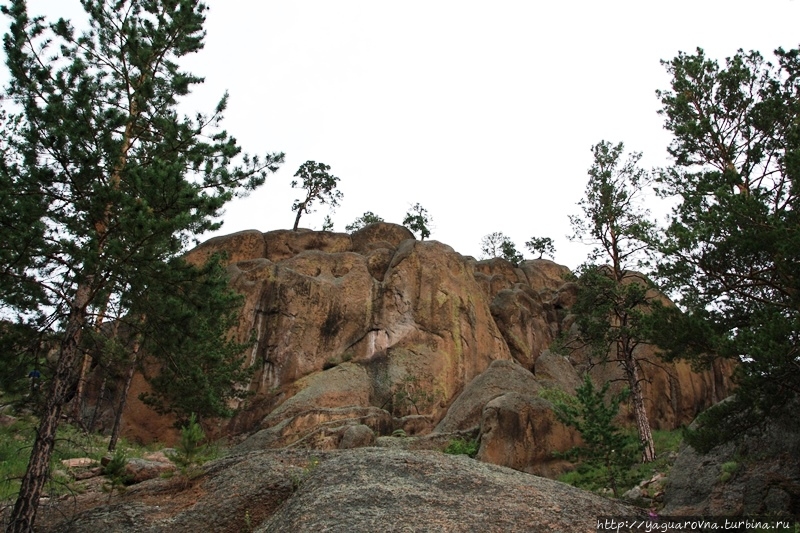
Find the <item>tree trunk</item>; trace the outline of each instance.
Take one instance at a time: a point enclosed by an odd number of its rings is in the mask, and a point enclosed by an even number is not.
[[[638,367],[635,360],[632,356],[626,356],[624,365],[626,375],[631,393],[631,397],[636,425],[642,450],[642,463],[652,462],[655,458],[655,452],[652,434],[644,402],[643,393],[639,377]]]
[[[305,203],[300,206],[299,206],[296,218],[294,223],[293,230],[293,231],[297,231],[299,223],[302,213],[305,208]]]
[[[107,381],[108,377],[107,370],[104,374],[100,387],[98,398],[87,428],[87,432],[93,432],[101,409],[102,409],[102,405],[105,400],[106,391],[107,387]]]
[[[22,479],[19,493],[6,531],[10,533],[32,532],[41,493],[49,473],[49,467],[62,408],[65,403],[74,379],[73,366],[77,357],[83,328],[86,321],[86,310],[91,296],[91,282],[88,280],[78,286],[71,308],[60,350],[59,357],[33,446],[27,469]]]
[[[84,353],[82,360],[81,369],[78,378],[76,390],[72,406],[72,417],[76,423],[85,429],[87,429],[83,422],[82,407],[85,391],[87,378],[93,358],[88,353]],[[99,333],[102,327],[109,302],[110,296],[106,296],[105,302],[99,312],[95,321],[94,328],[95,332]]]
[[[141,338],[137,334],[132,350],[131,362],[127,373],[125,382],[117,410],[115,416],[115,420],[108,448],[108,452],[114,452],[121,430],[121,419],[126,403],[138,359]]]

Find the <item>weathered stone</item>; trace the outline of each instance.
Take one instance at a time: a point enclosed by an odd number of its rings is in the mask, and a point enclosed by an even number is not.
[[[124,471],[128,479],[127,481],[129,484],[142,482],[151,479],[156,478],[168,472],[173,472],[177,469],[173,464],[157,461],[153,461],[137,458],[130,458],[126,463]]]
[[[353,251],[359,253],[366,255],[372,250],[381,248],[396,249],[403,241],[415,238],[412,232],[403,226],[390,223],[381,222],[368,225],[352,233],[351,238]]]
[[[469,383],[462,394],[453,402],[444,418],[436,427],[435,431],[441,433],[449,433],[471,429],[479,426],[484,408],[491,400],[510,392],[516,392],[520,394],[535,394],[542,388],[533,375],[516,362],[508,361],[494,361],[485,372]]]
[[[341,449],[348,449],[373,445],[375,441],[375,435],[372,429],[368,426],[361,424],[358,425],[348,426],[343,435],[339,447]]]
[[[550,403],[538,397],[516,392],[508,392],[488,402],[482,411],[480,447],[477,458],[483,461],[547,477],[555,477],[571,466],[567,461],[553,458],[553,452],[566,452],[581,442],[576,431],[557,420]]]
[[[771,422],[763,432],[755,431],[738,443],[729,443],[718,446],[707,453],[701,454],[688,445],[683,445],[668,476],[664,497],[664,514],[682,515],[800,517],[800,433],[794,419]],[[729,473],[724,475],[723,464]]]
[[[266,246],[263,233],[256,230],[246,230],[228,235],[211,238],[186,254],[184,259],[193,264],[202,265],[214,254],[222,254],[225,259],[225,264],[233,264],[244,261],[266,257]]]
[[[258,369],[250,389],[260,395],[320,370],[344,357],[350,347],[365,335],[370,328],[373,279],[369,273],[366,260],[363,256],[351,253],[325,253],[318,251],[306,251],[276,264],[268,262],[248,263],[249,269],[238,273],[232,281],[234,287],[245,289],[246,302],[237,336],[245,342],[254,331],[258,341],[250,353],[248,363]]]
[[[493,258],[475,262],[472,264],[476,280],[479,280],[488,300],[491,301],[502,290],[511,288],[518,283],[527,283],[527,279],[522,271],[507,260],[500,258]]]
[[[534,367],[533,372],[538,383],[546,388],[554,388],[562,390],[570,394],[574,394],[575,390],[582,385],[582,381],[575,369],[569,361],[567,357],[553,353],[549,350],[545,350],[536,361]]]
[[[154,479],[132,486],[111,501],[103,492],[81,494],[40,508],[36,531],[71,533],[94,531],[117,533],[153,533],[161,531],[270,532],[346,531],[353,533],[400,530],[463,532],[480,530],[490,532],[523,531],[537,533],[595,531],[597,516],[643,517],[645,511],[557,482],[459,456],[453,456],[431,451],[411,451],[373,447],[328,452],[297,450],[285,450],[232,455],[204,465],[205,474],[191,482],[179,479]]]
[[[493,299],[491,305],[491,313],[509,348],[511,354],[525,369],[532,369],[537,359],[552,343],[557,333],[550,326],[557,321],[557,317],[550,306],[545,307],[539,294],[527,285],[518,283],[509,288],[500,290]]]
[[[526,277],[529,285],[536,291],[557,291],[563,286],[570,271],[567,267],[546,259],[525,260],[520,264],[520,268]]]
[[[61,464],[68,468],[90,467],[98,465],[98,461],[94,459],[88,458],[73,458],[69,459],[61,460]]]
[[[413,437],[478,429],[485,405],[508,392],[534,396],[543,385],[573,392],[587,363],[578,352],[567,358],[552,355],[547,349],[559,333],[575,326],[568,309],[575,301],[577,285],[565,281],[569,269],[546,260],[523,261],[518,269],[503,258],[477,262],[436,241],[416,241],[408,229],[394,224],[380,223],[367,226],[351,235],[307,230],[249,231],[212,239],[187,254],[196,263],[216,252],[227,252],[231,286],[245,297],[240,322],[231,335],[242,343],[255,339],[244,355],[254,374],[247,388],[253,395],[233,406],[242,408],[231,421],[205,420],[209,436],[245,439],[250,449],[277,446],[337,447],[349,425],[364,424],[381,435],[400,428]],[[701,410],[728,393],[730,368],[720,365],[711,372],[696,374],[684,363],[661,364],[654,352],[642,352],[646,404],[654,428],[673,428],[688,422]],[[175,442],[174,418],[158,416],[137,397],[149,387],[137,373],[123,418],[123,434],[140,442]],[[593,375],[599,383],[620,378],[617,367],[593,368]]]
[[[339,253],[352,251],[352,242],[349,234],[320,231],[314,231],[300,228],[296,231],[288,230],[275,230],[263,234],[266,250],[264,257],[273,262],[278,262],[295,256],[303,252],[312,250],[327,253]]]

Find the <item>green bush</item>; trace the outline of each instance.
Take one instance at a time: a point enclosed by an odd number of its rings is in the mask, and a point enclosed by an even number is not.
[[[581,435],[584,446],[576,447],[562,456],[571,460],[577,459],[583,462],[576,471],[578,476],[583,476],[577,482],[586,484],[580,486],[594,490],[597,484],[602,483],[599,488],[609,487],[617,498],[621,492],[620,488],[624,485],[639,452],[637,440],[635,436],[619,427],[616,422],[620,402],[626,398],[626,392],[611,396],[607,402],[609,383],[605,383],[600,389],[596,389],[589,375],[585,375],[583,384],[576,391],[576,396],[571,398],[558,391],[543,391],[543,396],[553,404],[557,418],[563,423],[575,428]]]
[[[444,453],[455,455],[467,455],[473,458],[477,455],[479,448],[479,444],[477,439],[473,439],[467,440],[458,436],[458,438],[452,439],[444,450]]]
[[[181,430],[181,437],[174,453],[172,453],[170,458],[180,469],[182,473],[188,477],[194,477],[200,473],[197,468],[209,459],[212,450],[206,442],[206,436],[201,426],[197,420],[195,414],[191,414],[188,422]]]
[[[730,480],[733,476],[740,468],[740,463],[736,461],[729,461],[721,464],[721,470],[720,481],[724,483]]]
[[[103,488],[109,492],[109,502],[115,490],[119,492],[123,491],[125,485],[129,483],[131,478],[126,472],[126,467],[128,460],[127,454],[123,451],[117,450],[111,459],[103,469],[103,474],[109,479]]]

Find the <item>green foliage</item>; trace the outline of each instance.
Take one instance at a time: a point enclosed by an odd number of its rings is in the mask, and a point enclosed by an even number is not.
[[[642,447],[642,458],[645,463],[656,458],[641,386],[636,349],[639,344],[651,342],[653,322],[648,317],[656,295],[650,280],[630,269],[645,266],[655,226],[648,218],[648,212],[640,205],[644,187],[650,182],[649,174],[637,166],[642,154],[634,153],[623,160],[624,148],[622,143],[615,145],[603,141],[592,147],[594,161],[588,172],[589,177],[584,198],[579,203],[583,216],[569,216],[574,232],[572,239],[594,245],[588,262],[578,268],[578,295],[571,311],[576,317],[578,330],[572,349],[589,349],[591,364],[615,362],[622,370],[631,393],[630,399]]]
[[[33,395],[41,395],[42,377],[34,379],[30,376],[31,371],[39,370],[41,374],[46,374],[45,368],[47,361],[43,356],[45,343],[52,340],[49,335],[28,324],[0,321],[0,376],[0,388],[4,393],[19,396],[28,396],[31,401]]]
[[[721,470],[720,481],[724,483],[730,480],[733,476],[740,468],[740,463],[736,461],[729,461],[721,464]]]
[[[301,216],[304,212],[309,213],[314,212],[311,208],[315,202],[329,205],[333,208],[337,207],[343,196],[336,188],[340,179],[329,173],[331,166],[309,160],[302,164],[294,175],[295,178],[300,178],[300,182],[294,179],[291,183],[293,188],[303,188],[306,192],[305,200],[295,200],[292,210],[297,212],[293,230],[297,230]]]
[[[20,480],[25,472],[28,460],[26,452],[31,446],[34,440],[37,428],[37,419],[31,416],[20,416],[13,424],[0,428],[0,500],[7,500],[16,496],[20,485]],[[50,472],[54,472],[63,468],[61,461],[73,458],[89,458],[99,462],[103,455],[106,438],[99,435],[89,434],[69,424],[61,424],[56,435],[54,449],[50,464]],[[80,486],[68,478],[63,479],[53,479],[45,488],[47,495],[54,496],[80,491]],[[135,455],[144,451],[129,448],[128,455]]]
[[[607,382],[600,390],[596,389],[590,377],[586,374],[583,384],[577,389],[575,398],[565,400],[556,393],[549,392],[542,395],[553,403],[556,414],[560,421],[578,430],[584,442],[584,446],[573,448],[566,456],[582,460],[581,473],[593,483],[600,481],[603,487],[610,487],[617,498],[619,488],[631,466],[636,462],[636,457],[639,451],[635,438],[625,432],[615,424],[620,402],[626,399],[627,391],[610,397],[610,401],[606,403],[609,386]]]
[[[531,240],[527,241],[525,244],[529,251],[534,254],[539,254],[539,259],[546,255],[554,259],[555,248],[553,240],[548,237],[531,237]]]
[[[172,458],[177,465],[184,468],[194,465],[202,464],[207,447],[205,434],[193,412],[184,426],[180,430],[181,436],[175,452]]]
[[[124,490],[124,486],[130,481],[130,477],[126,472],[126,467],[128,460],[127,455],[122,451],[116,451],[111,459],[103,469],[103,475],[107,477],[108,481],[104,487],[109,493],[109,502],[115,490],[120,491]]]
[[[186,423],[181,429],[181,436],[174,452],[170,454],[170,458],[178,467],[185,480],[190,480],[202,474],[203,470],[200,468],[202,464],[211,459],[215,451],[206,440],[206,435],[193,413]]]
[[[352,223],[344,227],[348,233],[354,232],[366,226],[374,223],[383,222],[384,219],[370,211],[367,211]]]
[[[629,268],[642,265],[653,237],[654,225],[649,219],[649,212],[642,207],[643,194],[652,181],[650,174],[637,166],[643,154],[634,152],[623,160],[624,150],[623,142],[613,145],[605,140],[592,147],[594,161],[588,172],[589,177],[584,196],[578,204],[583,212],[581,216],[570,215],[570,220],[574,233],[571,239],[595,246],[589,258],[591,262],[601,261],[610,263],[615,270],[615,280],[622,275],[616,271],[625,267]]]
[[[419,236],[420,240],[423,240],[431,235],[432,223],[432,219],[426,210],[418,203],[410,208],[405,217],[402,224],[414,233]]]
[[[777,63],[769,63],[757,52],[738,52],[721,65],[699,49],[693,54],[683,54],[663,63],[672,78],[670,90],[659,91],[666,128],[674,135],[669,150],[676,164],[658,176],[659,194],[677,201],[668,227],[658,246],[664,257],[657,272],[685,312],[663,310],[664,333],[660,341],[671,357],[690,357],[697,364],[709,362],[711,353],[737,361],[735,400],[722,404],[703,418],[701,428],[687,439],[704,450],[741,435],[771,419],[788,413],[800,390],[800,179],[800,49],[775,51]]]
[[[334,227],[334,225],[330,215],[326,215],[324,219],[321,231],[333,231]]]
[[[206,6],[196,0],[111,1],[86,0],[81,3],[88,16],[89,30],[80,34],[64,19],[49,25],[43,18],[30,19],[25,0],[10,0],[1,7],[11,24],[3,42],[10,78],[4,94],[5,113],[0,113],[0,130],[5,134],[0,152],[0,241],[5,244],[0,256],[0,303],[4,315],[60,337],[59,348],[42,412],[41,424],[15,509],[10,518],[13,530],[33,529],[38,498],[45,480],[60,409],[72,395],[72,373],[80,353],[83,334],[107,303],[124,315],[128,304],[149,290],[154,274],[183,253],[193,236],[220,227],[218,219],[226,202],[257,187],[283,160],[283,154],[268,154],[263,158],[244,156],[235,140],[220,126],[228,96],[223,96],[210,115],[187,116],[179,111],[180,101],[203,79],[181,70],[179,60],[202,49]]]
[[[451,439],[443,453],[455,455],[467,455],[472,458],[476,456],[479,450],[479,443],[477,439],[472,439],[468,440],[460,437],[453,439]]]
[[[522,255],[518,252],[515,245],[512,240],[501,232],[494,232],[483,237],[481,244],[481,250],[484,258],[491,258],[500,257],[509,261],[515,266],[519,266],[523,259]]]
[[[160,290],[149,293],[131,305],[147,318],[142,328],[145,333],[143,347],[147,353],[157,354],[162,363],[156,375],[147,377],[153,390],[139,397],[159,413],[174,413],[178,418],[178,425],[183,424],[191,415],[201,417],[230,417],[233,413],[229,403],[249,395],[243,385],[248,382],[252,372],[244,365],[244,351],[248,344],[236,343],[228,337],[228,333],[238,322],[243,297],[228,287],[228,279],[219,257],[210,259],[201,270],[179,259],[171,262],[169,272],[157,279],[170,281],[170,290]]]

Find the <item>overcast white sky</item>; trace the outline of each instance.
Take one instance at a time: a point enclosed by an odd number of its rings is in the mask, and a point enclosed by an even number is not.
[[[666,165],[669,137],[662,127],[655,90],[668,88],[669,79],[659,61],[699,47],[721,61],[739,48],[760,50],[769,57],[775,47],[794,48],[800,44],[800,0],[721,1],[569,1],[565,2],[437,0],[393,2],[370,0],[301,0],[281,1],[208,0],[207,47],[185,67],[207,79],[186,110],[210,111],[226,89],[231,94],[225,125],[249,153],[286,152],[286,163],[260,190],[229,205],[221,234],[247,229],[270,230],[293,226],[292,201],[303,193],[290,187],[293,174],[306,159],[326,163],[339,178],[344,200],[333,216],[336,232],[368,210],[399,224],[412,203],[420,202],[434,218],[433,237],[465,255],[480,256],[480,239],[497,230],[511,237],[521,251],[530,236],[549,236],[556,241],[556,261],[574,268],[586,258],[588,247],[568,242],[568,214],[577,214],[591,160],[590,147],[602,139],[625,142],[627,149],[644,152],[645,167]],[[30,0],[30,12],[54,17],[79,12],[79,0]],[[328,210],[324,205],[316,213],[302,217],[301,226],[319,229]]]

